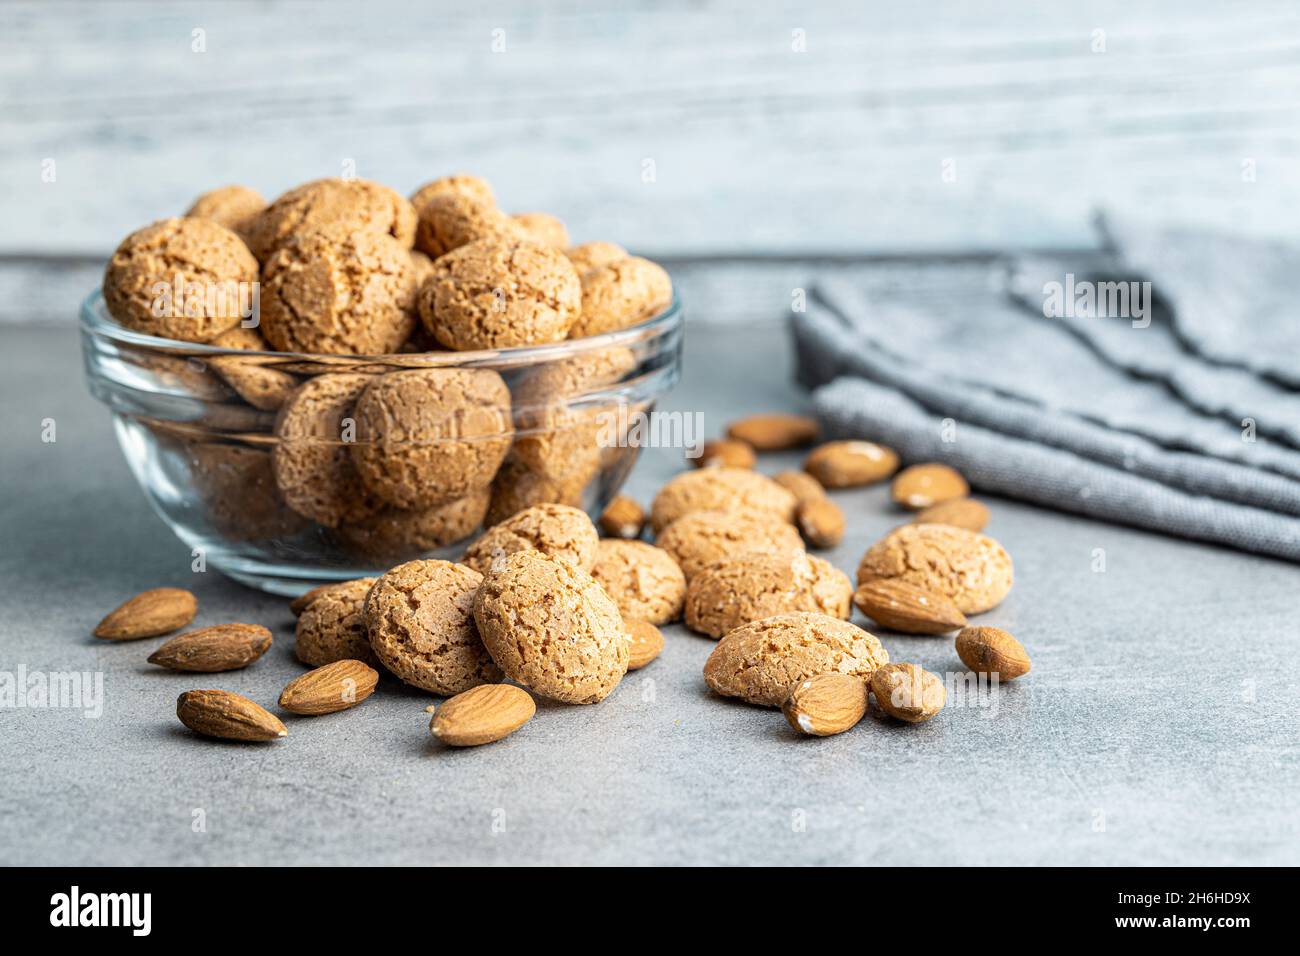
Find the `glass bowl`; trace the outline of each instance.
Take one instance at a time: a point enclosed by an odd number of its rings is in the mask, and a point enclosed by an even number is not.
[[[684,316],[677,297],[662,314],[629,329],[551,345],[480,351],[416,353],[364,357],[247,351],[163,339],[125,329],[112,319],[98,290],[83,302],[79,324],[90,392],[111,409],[118,445],[154,509],[180,539],[212,566],[246,584],[278,594],[296,595],[317,584],[370,576],[415,557],[457,558],[482,528],[534,503],[555,502],[580,507],[595,519],[618,491],[639,455],[636,424],[679,379]],[[417,427],[393,404],[421,406]],[[358,397],[382,379],[363,412]],[[430,391],[461,400],[429,399]]]

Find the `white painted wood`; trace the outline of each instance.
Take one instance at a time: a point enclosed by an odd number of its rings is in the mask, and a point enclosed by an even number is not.
[[[740,3],[496,4],[139,3],[0,4],[0,252],[106,254],[121,236],[146,221],[183,210],[196,192],[224,182],[243,181],[272,195],[304,179],[336,174],[352,159],[359,174],[408,190],[432,175],[463,168],[487,175],[512,209],[545,208],[566,217],[577,239],[612,238],[651,254],[786,252],[797,254],[1087,245],[1089,212],[1099,204],[1281,236],[1292,232],[1300,195],[1300,10],[1283,0],[1231,5],[1200,0],[1104,0],[1082,4],[930,2],[761,5]],[[792,51],[794,30],[806,30],[807,52]],[[190,50],[195,29],[205,30],[206,53]],[[42,161],[55,161],[56,182],[42,182]],[[942,163],[955,161],[956,182],[943,182]],[[1106,52],[1093,52],[1094,30],[1104,30]],[[646,159],[654,161],[655,182],[642,182]],[[1242,164],[1253,160],[1256,181],[1243,181]]]

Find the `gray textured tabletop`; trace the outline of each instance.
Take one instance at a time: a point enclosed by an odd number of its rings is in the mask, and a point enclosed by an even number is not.
[[[191,574],[188,552],[150,511],[115,445],[107,412],[87,397],[72,329],[0,330],[3,392],[0,578],[0,671],[102,671],[106,698],[98,720],[69,709],[0,708],[0,764],[6,768],[6,796],[0,818],[0,863],[94,864],[483,863],[1099,864],[1300,863],[1297,625],[1292,611],[1300,567],[995,500],[990,530],[1016,558],[1017,583],[1006,603],[981,619],[1020,635],[1034,659],[1033,673],[1002,690],[994,707],[950,707],[929,725],[898,726],[873,717],[838,738],[801,739],[778,714],[712,697],[700,674],[713,642],[672,626],[663,655],[596,708],[541,705],[534,721],[500,744],[462,752],[442,748],[427,734],[426,696],[388,679],[363,707],[330,717],[290,719],[288,739],[264,746],[227,745],[193,736],[173,718],[175,696],[191,686],[222,686],[268,704],[301,668],[292,657],[292,620],[282,600],[245,589],[214,572]],[[241,618],[273,627],[277,645],[249,670],[195,679],[150,668],[143,659],[158,640],[111,646],[88,635],[98,618],[127,595],[162,583],[189,587],[199,595],[201,624]],[[721,328],[690,328],[684,379],[666,407],[703,412],[710,433],[740,412],[799,407],[779,327]],[[865,546],[900,520],[878,487],[836,495],[851,519],[847,540],[828,557],[850,573]],[[958,669],[951,640],[881,634],[891,655],[943,673]],[[680,451],[646,451],[628,488],[643,501],[680,465]],[[40,439],[46,418],[57,422],[57,442]],[[794,455],[762,461],[768,471],[796,462]],[[1105,572],[1093,570],[1097,548],[1106,551]]]

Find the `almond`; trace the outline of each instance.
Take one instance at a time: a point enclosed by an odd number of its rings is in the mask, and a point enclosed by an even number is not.
[[[192,690],[181,694],[177,701],[177,715],[181,722],[195,732],[208,736],[241,741],[264,741],[286,736],[287,732],[282,722],[262,707],[244,697],[222,690]]]
[[[981,502],[968,498],[959,498],[932,505],[920,511],[913,519],[913,523],[941,524],[977,532],[982,531],[990,518],[989,509]]]
[[[1000,680],[1012,680],[1029,672],[1031,668],[1029,657],[1022,644],[1009,633],[998,628],[984,626],[980,627],[967,627],[958,633],[955,643],[958,655],[964,664],[974,672],[986,674],[996,674]]]
[[[748,417],[732,423],[727,427],[727,437],[745,442],[757,451],[778,451],[801,447],[815,441],[819,433],[819,427],[816,421],[805,416],[789,414],[761,414]]]
[[[636,670],[644,667],[658,657],[664,646],[664,639],[658,628],[645,620],[626,619],[624,623],[630,642],[630,655],[628,670]]]
[[[824,488],[842,488],[857,487],[882,481],[894,473],[899,465],[898,455],[890,449],[872,442],[857,440],[827,442],[813,450],[804,462],[804,470],[816,479]]]
[[[345,658],[310,671],[291,681],[283,690],[279,698],[279,705],[290,712],[303,715],[322,715],[347,709],[365,700],[374,692],[378,679],[378,672],[361,661]]]
[[[157,588],[140,593],[125,602],[102,619],[93,632],[95,637],[110,640],[131,640],[162,635],[184,627],[192,621],[197,611],[197,600],[189,590],[174,588]]]
[[[965,627],[967,623],[966,617],[948,597],[899,579],[869,579],[860,584],[853,598],[855,605],[865,614],[883,626],[899,632],[915,634],[939,634]]]
[[[912,663],[890,663],[876,671],[871,680],[871,689],[880,708],[894,718],[912,723],[917,723],[930,720],[941,710],[946,701],[946,691],[942,679]]]
[[[835,547],[843,540],[846,524],[846,519],[841,509],[827,497],[819,500],[804,501],[799,504],[796,513],[796,522],[807,543],[814,548],[823,549]]]
[[[475,746],[493,742],[508,736],[532,718],[536,708],[532,697],[525,691],[515,686],[506,684],[485,684],[473,688],[451,698],[435,709],[430,725],[431,734],[450,746]]]
[[[827,498],[824,487],[811,475],[806,472],[798,470],[785,470],[773,476],[773,480],[794,494],[798,502],[821,500]]]
[[[204,673],[221,672],[242,668],[257,660],[272,644],[272,633],[265,627],[239,623],[230,623],[203,628],[180,635],[168,641],[149,656],[148,662],[173,670]]]
[[[601,530],[608,537],[628,539],[640,538],[646,519],[646,514],[641,505],[627,496],[619,495],[612,500],[599,519],[598,523]]]
[[[865,714],[868,704],[868,685],[858,677],[830,672],[811,677],[795,684],[781,709],[793,729],[812,736],[828,736],[844,732],[858,723]]]
[[[293,599],[289,606],[291,612],[295,617],[299,617],[313,601],[332,586],[332,584],[327,584],[313,588]]]
[[[966,481],[957,471],[946,465],[938,463],[926,463],[911,466],[898,473],[894,479],[891,490],[892,499],[898,504],[911,510],[921,510],[938,503],[967,497],[970,490]]]
[[[698,456],[691,460],[696,467],[728,467],[753,468],[757,460],[754,450],[750,445],[742,441],[731,439],[719,439],[705,442]]]

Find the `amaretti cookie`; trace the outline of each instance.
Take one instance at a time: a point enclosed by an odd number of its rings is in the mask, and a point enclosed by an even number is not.
[[[301,234],[284,243],[267,261],[261,281],[261,333],[278,351],[352,355],[378,355],[396,352],[409,337],[415,326],[415,271],[408,250],[388,235],[359,231],[345,234],[330,230]]]
[[[578,508],[583,507],[585,490],[599,467],[599,461],[595,458],[572,463],[570,468],[550,471],[540,471],[530,467],[511,451],[491,484],[492,498],[484,521],[487,526],[493,526],[527,508],[544,503],[562,504]]]
[[[306,183],[283,194],[253,220],[248,228],[249,246],[259,261],[266,262],[277,249],[294,237],[310,232],[328,229],[344,235],[362,232],[391,238],[407,250],[413,245],[416,221],[415,211],[410,202],[386,186],[363,179],[328,178]]]
[[[672,282],[666,271],[655,263],[639,257],[629,256],[586,271],[582,276],[581,315],[570,331],[570,338],[580,338],[630,327],[655,316],[667,309],[672,300]]]
[[[489,239],[502,243],[527,239],[525,231],[489,199],[461,191],[449,190],[429,197],[420,202],[415,247],[435,260],[461,247],[476,241]]]
[[[371,646],[379,660],[395,675],[407,683],[443,696],[453,696],[480,684],[500,682],[502,674],[481,641],[472,616],[475,594],[482,582],[482,576],[471,568],[445,561],[417,560],[394,567],[375,582],[366,600],[365,614]]]
[[[789,552],[802,549],[803,542],[795,527],[780,519],[765,514],[742,511],[734,512],[701,511],[688,514],[669,525],[656,539],[656,544],[671,555],[681,568],[688,582],[698,573],[714,562],[730,554],[746,552]]]
[[[240,185],[228,185],[207,192],[199,196],[184,215],[188,217],[206,219],[217,223],[245,238],[249,235],[252,223],[267,206],[267,202],[256,190]]]
[[[571,562],[526,549],[507,556],[490,570],[474,598],[474,620],[492,657],[509,678],[540,695],[573,704],[595,703],[609,696],[626,672],[631,652],[618,608],[593,577]]]
[[[678,475],[662,487],[651,505],[651,524],[656,532],[682,517],[696,511],[745,511],[770,515],[782,521],[793,522],[797,501],[793,494],[767,477],[749,469],[726,467],[717,467],[687,472]]]
[[[103,297],[109,313],[124,327],[150,335],[192,342],[207,342],[240,323],[251,304],[248,300],[252,285],[258,281],[257,262],[238,235],[216,222],[199,218],[173,218],[156,222],[128,235],[111,256],[103,281]]]
[[[230,538],[249,541],[264,541],[291,537],[306,528],[307,520],[287,507],[276,485],[270,450],[243,445],[212,442],[186,445],[194,487],[204,506],[204,516],[218,532]]]
[[[489,206],[496,206],[496,200],[490,184],[480,177],[468,174],[454,174],[437,178],[424,184],[411,194],[410,201],[417,214],[431,200],[440,196],[455,194],[465,195]]]
[[[513,223],[522,230],[528,239],[541,245],[563,250],[569,245],[569,237],[565,224],[556,216],[543,212],[527,212],[511,216]]]
[[[841,673],[869,681],[877,670],[889,662],[888,654],[874,635],[846,621],[813,612],[797,612],[770,617],[744,625],[725,635],[707,660],[704,669],[705,682],[717,693],[741,699],[759,706],[778,707],[785,701],[794,685],[806,679],[825,673]]]
[[[355,422],[352,416],[355,402],[373,377],[364,374],[341,373],[319,376],[304,383],[285,403],[278,414],[275,431],[278,440],[273,450],[273,462],[276,484],[286,503],[295,511],[327,527],[366,519],[381,510],[383,502],[367,490],[353,462],[351,450],[355,440]]]
[[[340,660],[356,659],[375,667],[379,663],[371,648],[364,612],[365,599],[376,578],[362,578],[327,586],[321,589],[301,613],[296,628],[295,655],[305,664],[317,668]]]
[[[900,579],[929,591],[945,595],[965,614],[981,613],[994,607],[1004,599],[1013,584],[1013,561],[1000,543],[990,537],[953,526],[932,524],[910,524],[899,527],[866,551],[858,567],[858,583],[881,579]]]
[[[566,250],[566,255],[573,264],[580,277],[589,271],[628,257],[627,250],[615,243],[602,241],[594,241],[571,247]]]
[[[274,360],[266,356],[259,357],[255,353],[268,351],[269,345],[255,327],[244,327],[242,323],[212,339],[211,344],[216,347],[252,353],[247,356],[215,356],[208,362],[234,391],[250,405],[264,411],[271,411],[279,408],[299,384],[299,380],[291,374],[269,366]]]
[[[461,497],[488,486],[511,446],[512,430],[509,391],[499,373],[486,369],[432,368],[404,370],[372,378],[355,403],[356,441],[350,449],[357,470],[366,486],[381,499],[400,508],[423,508]]]
[[[852,586],[848,576],[823,559],[797,550],[783,553],[741,553],[722,558],[692,577],[685,599],[685,622],[692,630],[717,638],[742,625],[783,613],[799,611],[815,612],[846,621],[851,613]]]
[[[595,563],[599,541],[595,526],[585,512],[562,504],[546,503],[527,508],[489,529],[467,549],[463,563],[485,575],[496,560],[522,550],[536,550],[548,556],[567,561],[589,571]]]
[[[504,348],[552,343],[563,340],[578,315],[582,299],[581,284],[571,263],[561,252],[529,242],[504,242],[488,239],[464,245],[436,260],[434,272],[419,291],[419,313],[426,327],[441,344],[455,350]]]
[[[686,579],[681,569],[668,553],[660,548],[640,541],[605,539],[599,542],[592,574],[615,602],[625,619],[638,619],[657,625],[671,622],[680,616],[687,591]]]
[[[490,499],[490,488],[484,486],[461,497],[427,507],[405,510],[390,506],[369,517],[341,525],[333,531],[333,537],[344,549],[367,560],[383,564],[398,560],[406,560],[452,544],[469,536],[482,524]]]

